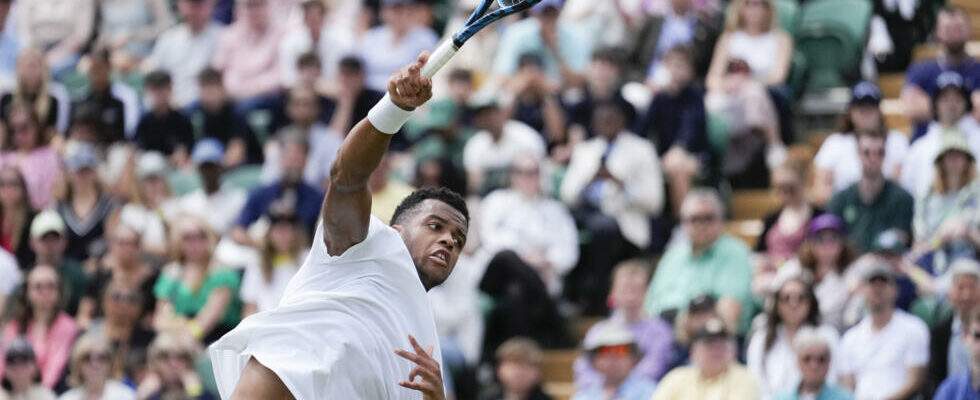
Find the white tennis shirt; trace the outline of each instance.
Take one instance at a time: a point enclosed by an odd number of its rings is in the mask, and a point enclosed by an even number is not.
[[[435,323],[427,296],[405,244],[397,232],[372,216],[367,237],[338,257],[329,256],[323,238],[322,223],[317,229],[309,256],[288,285],[284,297],[275,309],[250,316],[209,348],[220,396],[225,400],[230,397],[249,358],[254,357],[263,365],[276,373],[297,400],[330,399],[422,399],[421,393],[397,385],[398,380],[406,380],[415,364],[394,354],[396,348],[414,352],[407,337],[411,333],[423,347],[434,345],[433,358],[442,361]]]

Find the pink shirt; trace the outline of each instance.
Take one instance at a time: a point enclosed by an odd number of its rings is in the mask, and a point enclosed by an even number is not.
[[[61,176],[61,159],[57,151],[52,146],[44,146],[25,154],[21,152],[11,151],[0,153],[0,167],[16,166],[23,176],[26,184],[31,205],[37,210],[43,210],[48,206],[52,198],[53,189]]]
[[[279,52],[279,42],[283,35],[280,28],[271,24],[263,33],[250,30],[244,22],[236,22],[226,29],[219,42],[213,62],[214,67],[223,73],[225,85],[230,95],[237,100],[271,93],[279,88],[280,76],[278,56]]]
[[[32,327],[29,326],[24,334],[29,341],[34,351],[41,374],[42,384],[52,389],[62,376],[68,361],[74,340],[79,330],[73,319],[67,313],[61,312],[57,317],[45,336],[40,338],[32,335]],[[6,346],[19,336],[19,327],[16,321],[8,322],[3,331],[2,342],[3,352],[6,353]],[[2,375],[5,365],[4,357],[0,357],[0,375]]]

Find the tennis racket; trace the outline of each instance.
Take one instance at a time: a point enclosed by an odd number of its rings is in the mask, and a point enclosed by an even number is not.
[[[483,0],[472,14],[461,29],[453,35],[452,39],[441,43],[431,55],[421,71],[422,77],[431,78],[458,52],[464,43],[485,27],[508,16],[529,9],[542,0]]]

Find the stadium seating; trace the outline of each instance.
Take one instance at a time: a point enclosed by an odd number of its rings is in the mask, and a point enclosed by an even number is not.
[[[848,86],[857,78],[857,72],[864,44],[867,38],[868,24],[872,10],[870,2],[854,0],[821,0],[807,2],[803,7],[796,39],[796,45],[805,56],[807,61],[807,78],[806,91]]]

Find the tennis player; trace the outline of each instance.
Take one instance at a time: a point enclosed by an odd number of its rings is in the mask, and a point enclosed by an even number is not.
[[[331,169],[331,179],[322,210],[322,221],[317,229],[308,258],[288,286],[277,309],[248,317],[209,349],[221,398],[236,400],[320,399],[367,400],[445,398],[439,361],[441,357],[436,328],[426,291],[442,283],[450,274],[466,241],[469,220],[467,207],[459,195],[444,189],[423,189],[413,193],[395,210],[390,227],[370,215],[371,197],[368,187],[369,177],[378,166],[390,140],[415,109],[431,98],[431,81],[419,74],[429,55],[423,54],[413,63],[396,72],[389,81],[387,95],[348,134]]]

